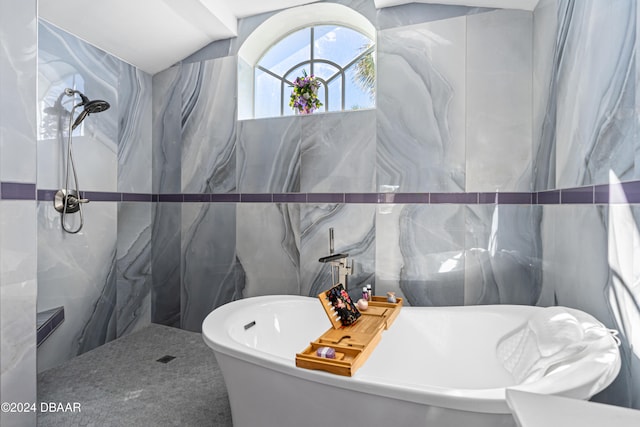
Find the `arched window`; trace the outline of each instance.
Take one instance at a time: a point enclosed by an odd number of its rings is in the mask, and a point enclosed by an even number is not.
[[[372,25],[363,17],[345,6],[330,4],[315,4],[287,10],[273,17],[256,30],[240,49],[239,78],[239,118],[260,118],[293,115],[294,111],[289,105],[294,80],[305,75],[313,75],[321,84],[317,94],[322,106],[316,111],[323,112],[375,108],[375,31]],[[299,17],[316,17],[301,24],[300,19],[291,19]],[[290,22],[297,22],[297,28],[286,28]],[[271,40],[264,41],[268,33]],[[314,13],[309,13],[309,8],[314,8]],[[273,36],[279,30],[279,35]]]
[[[267,117],[294,114],[293,110],[289,107],[289,100],[294,80],[306,73],[314,76],[322,83],[317,95],[322,105],[318,111],[338,111],[350,109],[372,108],[375,104],[375,91],[374,42],[365,35],[350,28],[334,25],[318,25],[299,30],[281,39],[264,54],[254,68],[255,89],[254,108],[254,117]]]

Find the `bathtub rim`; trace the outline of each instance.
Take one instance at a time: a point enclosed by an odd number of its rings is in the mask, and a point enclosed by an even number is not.
[[[317,304],[316,298],[296,295],[267,295],[247,298],[231,302],[219,307],[209,314],[203,322],[202,335],[205,342],[213,350],[258,366],[276,371],[289,376],[354,391],[407,401],[419,404],[473,412],[500,414],[509,414],[511,411],[506,401],[506,390],[510,389],[547,394],[554,394],[583,399],[587,398],[585,394],[591,395],[595,394],[589,384],[597,383],[596,379],[606,375],[605,385],[596,391],[601,391],[614,380],[620,369],[621,361],[619,352],[616,351],[616,362],[604,373],[604,364],[594,361],[594,356],[585,359],[558,374],[553,373],[533,383],[516,385],[509,387],[478,389],[458,389],[425,385],[418,387],[402,383],[398,384],[360,376],[347,377],[332,374],[324,371],[303,369],[295,366],[295,354],[290,359],[245,346],[230,337],[226,327],[216,328],[215,324],[220,321],[225,325],[225,319],[235,311],[258,303],[281,302],[285,300]],[[502,309],[533,312],[544,307],[519,305],[485,305],[479,306],[423,307],[404,307],[403,310],[425,309],[446,310],[490,310],[496,307]],[[583,372],[577,382],[570,374],[579,370]],[[579,310],[574,310],[587,315],[597,321],[594,317]],[[523,314],[523,322],[527,318]]]

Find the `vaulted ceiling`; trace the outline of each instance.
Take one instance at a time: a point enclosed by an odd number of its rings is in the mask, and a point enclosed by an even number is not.
[[[313,3],[318,0],[111,0],[103,2],[82,0],[38,0],[38,12],[40,17],[105,51],[151,74],[167,68],[212,42],[237,36],[237,19],[263,13]],[[383,8],[413,2],[451,4],[486,7],[502,7],[532,10],[539,0],[374,0],[376,7]]]

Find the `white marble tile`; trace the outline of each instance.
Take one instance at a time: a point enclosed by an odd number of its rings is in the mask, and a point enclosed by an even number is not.
[[[181,79],[181,66],[177,65],[154,75],[152,81],[153,102],[152,107],[152,139],[153,143],[152,152],[152,187],[154,193],[178,193],[182,192],[181,179],[181,122],[182,94],[180,85]]]
[[[608,252],[608,264],[613,273],[612,285],[609,290],[616,320],[633,346],[640,346],[640,339],[635,332],[636,327],[640,328],[640,310],[635,303],[640,297],[640,283],[636,279],[636,254],[637,245],[640,240],[640,232],[634,218],[631,205],[609,205],[608,212]]]
[[[116,261],[117,207],[115,203],[91,203],[84,206],[85,222],[82,231],[77,234],[67,234],[62,231],[60,225],[60,214],[55,211],[51,202],[38,202],[38,312],[60,306],[65,306],[65,322],[38,348],[38,371],[55,366],[75,356],[115,338],[116,332],[115,311],[116,299],[116,280],[115,267]]]
[[[36,300],[37,290],[36,257],[35,201],[0,201],[0,234],[2,238],[0,245],[0,393],[3,402],[36,402]],[[13,426],[35,425],[35,414],[21,413],[7,413],[3,412],[0,416],[1,425]]]
[[[373,109],[364,111],[321,114],[298,118],[301,122],[301,161],[300,192],[375,192],[376,148],[376,113]]]
[[[242,297],[249,297],[259,295],[282,294],[300,294],[301,289],[299,273],[300,263],[300,257],[299,206],[295,204],[273,204],[243,203],[237,205],[236,221],[237,219],[236,243],[237,257],[245,276],[245,282]]]
[[[301,295],[315,296],[332,286],[331,270],[329,265],[318,261],[322,257],[329,255],[329,229],[334,227],[334,245],[335,253],[347,253],[354,266],[353,273],[347,278],[350,295],[355,296],[361,295],[361,288],[369,283],[375,286],[375,209],[375,205],[361,204],[306,204],[301,206],[300,219],[300,263]]]
[[[183,203],[182,210],[181,282],[180,295],[181,313],[180,326],[184,329],[199,332],[204,319],[211,311],[219,306],[242,297],[244,282],[244,276],[236,257],[236,204]],[[261,264],[248,262],[256,268],[269,268]]]
[[[532,89],[531,84],[532,62],[532,13],[524,11],[503,10],[467,16],[466,84],[466,191],[531,191],[532,120]]]
[[[464,206],[452,205],[393,205],[391,209],[387,206],[379,207],[376,217],[376,230],[378,230],[375,241],[376,249],[376,290],[378,294],[388,291],[395,291],[397,295],[405,297],[407,304],[421,306],[456,305],[464,305],[464,278],[465,266],[464,241],[465,237],[464,218]]]
[[[465,36],[466,17],[380,31],[378,35],[377,142],[377,188],[386,185],[398,185],[401,192],[445,191],[459,191],[464,189],[465,111]]]
[[[608,317],[608,310],[603,299],[609,280],[609,267],[607,261],[607,239],[606,208],[597,206],[572,205],[544,206],[543,220],[541,228],[543,261],[543,282],[545,302],[583,309],[601,319]]]
[[[254,88],[254,69],[243,58],[238,56],[237,58],[238,64],[238,120],[252,119],[254,116],[253,110]]]
[[[625,0],[602,2],[589,0],[582,2],[561,2],[559,12],[562,24],[558,33],[563,35],[562,55],[559,61],[557,104],[557,187],[569,187],[587,184],[599,184],[608,182],[609,170],[613,170],[619,177],[625,179],[633,175],[635,150],[634,137],[635,115],[635,89],[631,83],[634,70],[636,3]]]
[[[633,76],[635,87],[635,110],[636,112],[640,110],[640,66],[638,66],[636,60],[635,72],[635,76]],[[640,28],[640,7],[639,8],[636,3],[636,19],[635,23],[636,33],[636,38],[635,57],[638,58],[638,52],[640,48],[640,31],[637,30]],[[633,175],[633,179],[640,179],[640,144],[635,144],[635,160],[634,164],[635,170]],[[633,139],[635,141],[640,140],[640,114],[637,113],[634,115],[635,119],[635,135]]]
[[[376,24],[378,28],[382,30],[396,27],[400,27],[427,22],[443,20],[449,19],[461,16],[489,11],[492,9],[472,7],[435,4],[409,3],[394,7],[390,7],[377,10]]]
[[[627,205],[607,206],[564,206],[544,206],[541,228],[543,262],[543,288],[539,305],[562,305],[583,310],[593,315],[608,327],[619,330],[622,343],[620,349],[622,360],[621,372],[614,383],[603,392],[594,397],[594,401],[634,407],[640,396],[640,358],[633,346],[637,339],[637,322],[640,315],[637,304],[630,301],[638,295],[637,282],[637,241],[638,227],[637,214]]]
[[[137,192],[148,193],[152,192],[152,77],[128,64],[122,63],[119,81],[118,102],[119,106],[118,153],[118,179],[117,189],[121,192]]]
[[[36,144],[35,137],[36,103],[36,88],[35,84],[37,65],[36,6],[32,0],[16,5],[4,0],[0,5],[0,63],[0,96],[3,100],[0,109],[0,181],[36,182]]]
[[[111,108],[98,114],[90,114],[73,133],[73,153],[81,190],[102,191],[117,191],[118,101],[118,76],[121,62],[116,58],[41,20],[38,29],[38,90],[39,114],[38,161],[38,185],[42,188],[60,188],[63,184],[69,117],[72,107],[80,102],[78,96],[71,97],[64,95],[65,88],[72,88],[84,93],[91,100],[101,99],[111,103]],[[74,119],[80,114],[82,107],[75,109]]]
[[[238,127],[237,156],[237,175],[238,191],[244,193],[277,193],[300,192],[300,164],[301,120],[296,117],[282,117],[278,118],[255,120],[247,120],[239,122]]]
[[[465,214],[465,305],[484,304],[519,304],[534,305],[538,302],[542,286],[541,263],[541,244],[537,225],[542,208],[535,206],[501,205],[468,205]]]
[[[153,203],[153,223],[151,249],[152,255],[152,283],[151,302],[152,306],[151,321],[163,325],[179,327],[180,323],[181,297],[181,251],[182,207],[180,203]]]
[[[237,101],[237,62],[234,56],[202,62],[183,65],[181,73],[183,93],[182,106],[182,160],[181,165],[182,191],[188,193],[216,193],[234,192],[236,187],[235,154],[236,135]]]
[[[532,189],[537,191],[555,188],[556,179],[555,174],[555,140],[556,118],[556,87],[557,57],[560,53],[558,44],[559,38],[557,32],[558,25],[557,0],[541,0],[533,13],[533,22],[532,35],[533,41],[532,104]]]
[[[622,373],[614,384],[602,396],[598,396],[598,401],[629,402],[631,407],[637,406],[636,402],[640,399],[640,331],[640,308],[637,303],[640,299],[640,280],[638,280],[640,247],[640,235],[638,210],[631,205],[617,204],[608,206],[607,232],[607,259],[611,274],[610,284],[604,297],[609,303],[615,321],[614,326],[620,333],[623,338],[623,344],[621,348],[623,359]],[[619,378],[624,375],[626,382]]]
[[[119,337],[135,331],[146,326],[151,323],[151,289],[152,285],[151,268],[151,257],[152,203],[127,203],[118,203],[117,220],[117,262],[116,316],[117,336]]]
[[[0,200],[0,402],[33,403],[37,402],[36,377],[36,328],[37,260],[36,201]],[[16,3],[8,0],[0,0],[0,115],[0,181],[35,183],[37,174],[36,150],[37,19],[37,4],[34,0]],[[36,426],[36,412],[7,412],[3,410],[0,414],[0,425],[8,427]]]

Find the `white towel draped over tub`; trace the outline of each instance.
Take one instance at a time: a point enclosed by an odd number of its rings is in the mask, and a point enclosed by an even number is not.
[[[523,384],[534,382],[561,365],[568,363],[573,359],[579,357],[582,351],[588,347],[590,343],[610,334],[616,335],[618,331],[611,331],[599,323],[574,311],[570,313],[563,307],[548,307],[530,317],[525,324],[506,335],[497,344],[497,357],[518,383]]]

